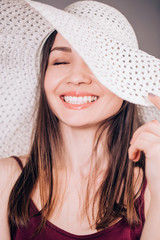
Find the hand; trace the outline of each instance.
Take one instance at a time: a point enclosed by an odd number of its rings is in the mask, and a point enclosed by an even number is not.
[[[146,174],[148,185],[149,188],[152,195],[153,196],[158,196],[160,199],[160,124],[157,120],[153,120],[153,121],[147,123],[138,128],[133,135],[133,136],[130,143],[131,144],[128,151],[129,157],[130,159],[134,161],[138,161],[140,157],[140,153],[142,150],[145,154],[146,162]],[[147,96],[151,102],[160,110],[160,97],[152,95]]]

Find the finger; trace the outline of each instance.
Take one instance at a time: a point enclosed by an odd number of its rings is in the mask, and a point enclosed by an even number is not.
[[[148,98],[151,102],[153,104],[160,110],[160,97],[151,93],[149,93],[148,96]]]
[[[141,152],[141,151],[135,148],[135,149],[132,150],[131,148],[128,152],[129,159],[135,162],[138,162],[140,158]]]
[[[144,131],[146,131],[146,132],[154,134],[156,136],[160,137],[160,123],[156,120],[152,120],[154,121],[151,121],[143,125],[137,129],[134,133],[130,142],[132,144],[139,135]]]
[[[139,137],[135,139],[134,143],[131,144],[128,150],[128,153],[129,159],[134,160],[138,159],[138,151],[143,151],[145,153],[146,157],[150,158],[151,156],[152,155],[157,154],[157,151],[159,156],[160,144],[160,138],[151,133],[146,132],[142,132],[139,136]],[[159,146],[158,148],[156,147]]]

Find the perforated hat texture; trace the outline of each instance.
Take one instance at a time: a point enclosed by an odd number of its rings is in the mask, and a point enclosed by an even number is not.
[[[154,119],[160,119],[160,112],[148,101],[147,96],[149,92],[160,95],[160,60],[138,49],[138,45],[136,36],[129,22],[119,11],[112,7],[102,3],[94,1],[81,1],[73,3],[64,9],[64,11],[38,2],[27,0],[1,0],[0,5],[0,105],[0,123],[1,127],[0,144],[0,157],[4,157],[12,155],[21,155],[29,152],[31,135],[35,114],[34,116],[35,105],[37,97],[39,64],[40,60],[40,51],[45,40],[55,29],[63,35],[63,36],[79,54],[99,81],[114,93],[123,99],[133,103],[138,104],[138,110],[139,118],[142,123]]]

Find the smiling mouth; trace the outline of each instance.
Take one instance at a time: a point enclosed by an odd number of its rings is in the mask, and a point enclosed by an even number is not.
[[[90,103],[94,102],[98,100],[98,96],[77,96],[79,97],[73,96],[62,96],[64,102],[71,104],[79,105],[83,104]]]

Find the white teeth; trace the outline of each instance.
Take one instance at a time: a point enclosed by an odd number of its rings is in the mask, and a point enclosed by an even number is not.
[[[87,103],[87,99],[88,101],[87,96],[84,96],[83,101],[84,99],[84,103]]]
[[[91,102],[91,98],[92,100],[91,96],[88,96],[88,101]]]
[[[96,101],[98,97],[96,96],[83,96],[85,97],[79,96],[81,97],[64,96],[63,98],[65,102],[72,104],[81,104],[88,103]]]

